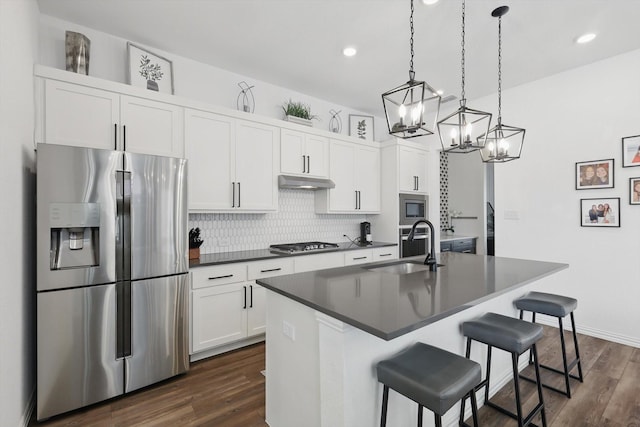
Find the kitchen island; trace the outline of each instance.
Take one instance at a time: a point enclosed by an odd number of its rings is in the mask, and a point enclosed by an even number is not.
[[[267,288],[266,403],[266,420],[270,427],[306,426],[343,427],[376,426],[379,419],[382,388],[376,380],[375,367],[378,362],[419,340],[459,354],[464,354],[464,342],[460,329],[461,323],[489,311],[516,316],[512,301],[530,289],[545,290],[559,276],[547,277],[569,267],[565,264],[456,253],[447,253],[437,256],[441,265],[435,273],[428,270],[408,271],[420,268],[423,257],[406,258],[392,262],[376,263],[268,278],[257,282]],[[392,426],[415,425],[416,404],[395,393],[391,393],[388,420]],[[496,352],[493,358],[491,394],[510,379],[510,357]],[[472,353],[472,358],[483,364],[486,352],[477,345]],[[444,419],[445,425],[455,420],[458,411],[451,410]]]

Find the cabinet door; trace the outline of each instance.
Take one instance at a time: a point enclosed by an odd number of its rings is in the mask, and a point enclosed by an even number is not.
[[[123,128],[122,145],[120,149],[136,153],[173,157],[184,157],[183,118],[183,108],[175,105],[128,96],[121,96],[120,122]]]
[[[44,110],[42,115],[44,134],[43,142],[47,143],[104,149],[116,149],[117,127],[119,120],[119,95],[115,93],[86,87],[53,80],[45,80],[45,91]]]
[[[355,155],[357,147],[353,144],[332,141],[330,148],[330,177],[335,183],[335,188],[327,191],[329,191],[329,210],[334,211],[355,212],[356,208],[356,199],[355,172],[356,160]]]
[[[185,139],[186,157],[188,161],[188,180],[189,210],[205,211],[226,210],[231,210],[233,196],[232,179],[235,175],[234,158],[235,122],[232,118],[202,111],[186,109],[185,114]]]
[[[380,211],[380,152],[378,148],[363,147],[359,147],[356,154],[357,164],[358,165],[356,175],[357,182],[356,187],[359,192],[359,196],[358,211],[371,213]]]
[[[282,129],[281,134],[280,150],[281,172],[287,174],[302,174],[306,173],[306,161],[304,149],[305,134],[301,132],[293,131],[286,129]]]
[[[250,284],[248,289],[249,295],[248,297],[249,301],[247,312],[247,332],[248,336],[252,336],[267,332],[266,331],[266,312],[265,307],[266,289],[261,286],[254,284]]]
[[[227,285],[213,286],[192,291],[192,335],[191,348],[193,353],[211,348],[245,338],[247,334],[247,318],[245,306],[247,302],[247,283],[236,283]]]
[[[329,142],[327,138],[310,134],[306,136],[305,145],[305,152],[308,157],[307,160],[307,174],[311,176],[326,178],[329,173],[328,169],[329,155]]]
[[[419,150],[406,147],[399,147],[399,183],[400,191],[405,192],[414,192],[425,193],[427,190],[426,176],[427,162],[426,152]]]
[[[235,156],[237,189],[236,194],[236,206],[238,210],[251,211],[262,211],[277,210],[278,205],[277,198],[278,194],[277,177],[278,164],[277,149],[280,137],[278,128],[242,120],[236,120],[236,141]]]

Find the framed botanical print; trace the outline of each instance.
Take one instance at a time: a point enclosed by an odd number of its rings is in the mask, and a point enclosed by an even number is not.
[[[172,62],[143,48],[132,43],[128,42],[127,45],[128,70],[129,84],[147,89],[170,94],[174,93],[173,81]]]
[[[369,141],[374,141],[374,120],[373,116],[357,115],[349,114],[349,135],[352,136]]]

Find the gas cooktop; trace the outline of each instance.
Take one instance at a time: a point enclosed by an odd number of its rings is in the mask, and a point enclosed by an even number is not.
[[[269,248],[271,252],[281,253],[286,254],[291,254],[307,252],[312,252],[339,248],[338,244],[333,243],[319,242],[302,242],[298,243],[281,244],[271,245]]]

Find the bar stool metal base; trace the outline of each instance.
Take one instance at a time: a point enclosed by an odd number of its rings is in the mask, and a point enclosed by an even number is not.
[[[583,382],[584,381],[580,358],[574,315],[572,311],[570,315],[574,345],[576,355],[575,359],[570,362],[567,361],[567,355],[564,334],[563,321],[563,317],[558,317],[563,366],[564,370],[560,370],[543,364],[539,364],[540,367],[564,376],[565,382],[565,389],[563,390],[557,388],[543,383],[542,386],[571,398],[571,391],[569,377]],[[520,378],[530,382],[535,382],[535,380],[520,373]],[[536,323],[536,312],[532,312],[532,323]],[[571,371],[577,366],[578,370],[578,375],[571,374]],[[520,319],[523,319],[523,310],[520,310]],[[530,353],[529,364],[532,364],[532,356]]]

